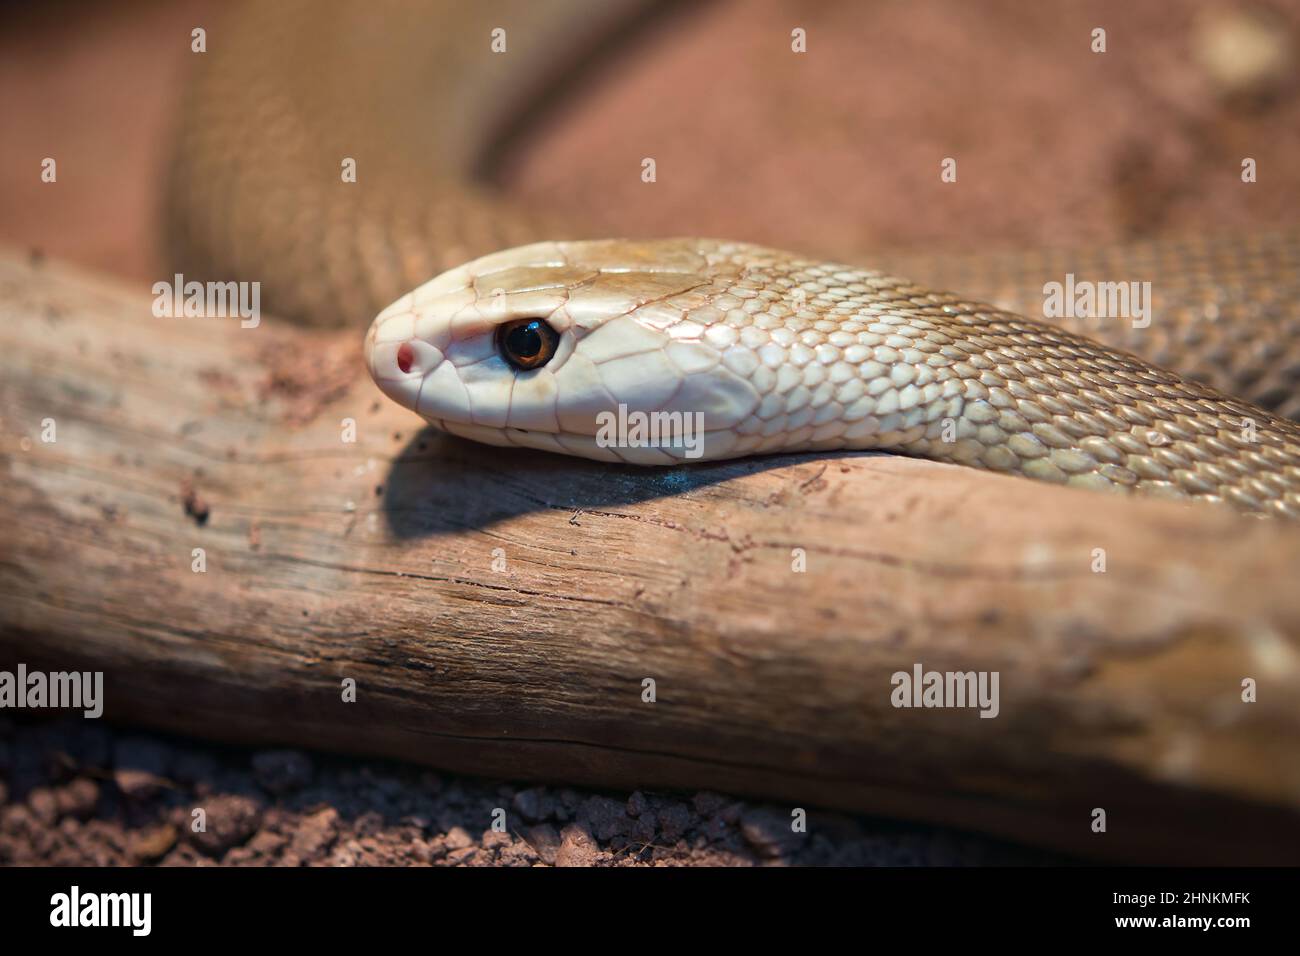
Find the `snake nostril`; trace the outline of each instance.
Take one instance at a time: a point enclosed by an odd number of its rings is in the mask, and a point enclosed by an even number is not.
[[[415,356],[414,351],[410,343],[402,343],[399,347],[396,354],[396,361],[399,368],[402,373],[409,373],[414,363]]]

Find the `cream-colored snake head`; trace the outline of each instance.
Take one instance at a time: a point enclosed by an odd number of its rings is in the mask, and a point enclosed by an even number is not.
[[[757,409],[762,397],[751,378],[753,362],[735,363],[738,334],[709,303],[718,291],[720,249],[756,249],[701,240],[541,242],[487,256],[438,276],[384,310],[371,325],[366,352],[371,375],[388,396],[446,431],[492,444],[526,446],[602,460],[665,465],[684,458],[719,458],[737,454],[738,426]],[[621,407],[625,422],[629,413],[680,413],[670,421],[702,423],[704,434],[664,434],[654,446],[602,440],[601,423],[617,420]]]
[[[370,372],[384,393],[446,431],[492,444],[525,446],[597,459],[649,464],[799,450],[884,449],[1076,486],[1226,501],[1245,511],[1300,516],[1300,428],[1244,402],[1062,329],[883,274],[741,243],[694,239],[538,243],[492,254],[442,274],[389,306],[375,320],[365,342]]]

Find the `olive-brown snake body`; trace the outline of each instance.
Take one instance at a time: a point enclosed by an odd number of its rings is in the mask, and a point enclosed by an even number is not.
[[[386,392],[448,430],[480,439],[615,460],[665,464],[683,457],[672,449],[610,449],[595,441],[597,414],[618,408],[701,413],[709,436],[705,458],[808,449],[867,448],[899,451],[1074,485],[1225,501],[1245,511],[1300,517],[1300,428],[1283,416],[1300,412],[1300,240],[1295,233],[1164,242],[1095,251],[1057,264],[1048,258],[886,259],[871,264],[923,278],[928,286],[752,246],[698,239],[531,245],[459,267],[482,252],[582,234],[568,219],[516,208],[474,181],[473,173],[501,127],[566,57],[579,56],[639,3],[602,10],[523,4],[484,8],[282,3],[250,6],[230,16],[196,77],[183,114],[170,208],[178,248],[192,272],[260,279],[271,310],[315,323],[358,323],[389,305],[367,341],[372,371]],[[1150,327],[1080,321],[1065,331],[978,303],[984,297],[1032,313],[1034,289],[1068,271],[1112,280],[1147,279],[1154,286],[1158,309]],[[555,358],[545,369],[514,370],[496,354],[496,327],[521,318],[544,318],[559,336]],[[510,58],[487,54],[491,24],[509,22]],[[340,181],[340,161],[355,163],[357,182]],[[961,296],[929,292],[928,283],[960,289]]]

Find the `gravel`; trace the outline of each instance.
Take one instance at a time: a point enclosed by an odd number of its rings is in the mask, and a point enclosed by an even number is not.
[[[1061,857],[965,833],[807,809],[806,828],[797,827],[795,808],[758,804],[715,793],[593,792],[564,787],[482,780],[380,761],[361,761],[288,749],[251,751],[128,731],[77,719],[40,723],[0,720],[0,864],[151,866],[589,866],[1039,864],[1071,862]]]

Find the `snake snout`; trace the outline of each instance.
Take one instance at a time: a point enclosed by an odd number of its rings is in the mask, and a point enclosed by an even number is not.
[[[428,375],[443,362],[444,356],[441,350],[418,335],[416,327],[416,316],[404,299],[382,311],[372,324],[365,340],[365,360],[372,378],[384,394],[407,409],[416,410],[422,385]]]

